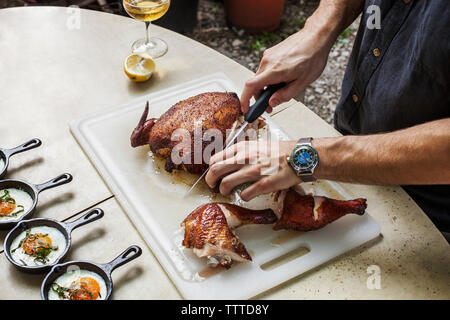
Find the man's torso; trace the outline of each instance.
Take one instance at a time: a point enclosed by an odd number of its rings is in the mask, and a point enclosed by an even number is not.
[[[450,117],[450,2],[446,0],[366,0],[360,27],[343,82],[342,96],[335,113],[335,126],[342,134],[368,134],[392,131],[439,119]],[[441,186],[404,186],[405,189],[441,230],[450,230],[450,184]],[[374,24],[374,13],[379,8],[381,29],[370,29]]]

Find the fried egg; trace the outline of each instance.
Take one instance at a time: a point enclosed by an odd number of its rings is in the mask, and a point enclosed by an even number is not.
[[[46,226],[42,226],[38,227],[34,227],[24,231],[17,236],[12,242],[10,247],[12,259],[20,264],[27,266],[39,266],[53,263],[64,253],[67,243],[64,234],[55,228]]]
[[[0,190],[0,221],[6,221],[19,219],[29,211],[33,205],[34,202],[31,196],[26,192],[20,189],[14,188],[9,188]],[[5,199],[12,199],[15,201],[5,201]]]
[[[88,270],[77,269],[75,270],[69,271],[60,276],[54,281],[49,290],[48,295],[48,300],[105,300],[107,293],[107,287],[103,278],[96,273]],[[72,267],[76,269],[76,266]]]

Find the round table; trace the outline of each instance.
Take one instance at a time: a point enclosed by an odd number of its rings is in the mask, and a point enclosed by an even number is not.
[[[157,71],[149,82],[131,83],[124,73],[122,65],[133,41],[144,35],[144,24],[125,17],[87,10],[76,10],[58,7],[34,7],[30,8],[12,8],[0,10],[0,79],[2,124],[0,128],[0,147],[12,147],[35,137],[43,140],[41,148],[13,157],[7,177],[21,179],[34,183],[44,182],[64,172],[69,172],[75,177],[71,183],[41,195],[36,217],[49,217],[61,220],[74,219],[90,208],[98,206],[105,210],[105,218],[73,232],[73,247],[66,260],[79,259],[108,262],[132,243],[143,247],[143,256],[113,273],[115,299],[177,299],[181,297],[152,253],[151,248],[144,242],[99,175],[70,134],[68,124],[71,120],[124,103],[135,97],[165,88],[215,72],[223,72],[240,87],[252,74],[249,70],[211,49],[186,37],[153,25],[150,32],[166,40],[169,46],[167,55],[157,60]],[[342,184],[350,194],[364,195],[368,200],[370,213],[381,226],[382,236],[371,242],[259,296],[271,299],[307,299],[311,298],[368,299],[450,298],[449,266],[450,262],[449,245],[427,217],[401,188]],[[276,109],[271,118],[292,137],[309,136],[337,136],[337,132],[303,105],[293,100]],[[0,299],[40,299],[39,288],[44,275],[32,275],[20,273],[8,263],[4,254],[0,252],[1,284]],[[380,269],[381,289],[370,289],[367,283],[374,265]],[[3,230],[0,234],[0,246],[6,234]]]

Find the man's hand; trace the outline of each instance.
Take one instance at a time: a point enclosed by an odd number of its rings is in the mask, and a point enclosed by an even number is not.
[[[244,201],[248,201],[259,195],[289,188],[300,183],[301,181],[288,164],[286,159],[296,144],[296,141],[244,141],[231,146],[225,150],[214,155],[210,160],[210,168],[205,178],[208,185],[213,189],[221,179],[219,190],[223,195],[229,195],[236,186],[250,182],[253,184],[241,192],[241,197]]]
[[[315,178],[354,183],[390,185],[405,185],[450,184],[450,118],[446,118],[388,133],[359,136],[347,136],[328,138],[313,138],[312,145],[319,153],[319,162],[314,172]],[[241,198],[245,201],[249,201],[259,195],[285,189],[301,183],[301,179],[296,175],[286,160],[297,141],[244,141],[236,144],[212,156],[210,162],[210,168],[205,178],[208,185],[212,188],[221,180],[219,191],[226,196],[237,186],[249,182],[254,183],[241,192]]]
[[[241,96],[241,106],[244,113],[248,112],[250,100],[253,96],[257,97],[261,91],[268,85],[284,82],[288,85],[278,91],[270,98],[268,112],[281,103],[288,101],[302,91],[311,83],[317,79],[323,71],[326,65],[329,53],[339,34],[350,24],[355,20],[362,10],[364,0],[322,0],[317,10],[308,19],[303,29],[277,45],[265,51],[256,75],[246,83]]]
[[[315,33],[310,33],[306,30],[302,30],[275,46],[266,50],[260,63],[259,69],[254,77],[246,82],[241,98],[242,112],[247,113],[249,106],[249,101],[252,96],[257,96],[264,87],[268,85],[283,82],[287,83],[287,86],[277,91],[270,99],[268,112],[281,103],[288,101],[306,88],[311,83],[317,79],[323,71],[326,65],[329,52],[329,48],[318,44],[321,42],[316,37]]]

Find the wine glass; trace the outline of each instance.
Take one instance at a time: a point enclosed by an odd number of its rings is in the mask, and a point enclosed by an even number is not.
[[[132,46],[132,52],[148,52],[154,59],[162,56],[168,51],[168,47],[165,41],[161,39],[153,37],[149,37],[149,27],[152,21],[156,20],[163,16],[168,11],[170,4],[170,0],[123,0],[123,5],[127,13],[132,17],[138,20],[145,22],[146,28],[146,38],[140,39],[134,42]]]

